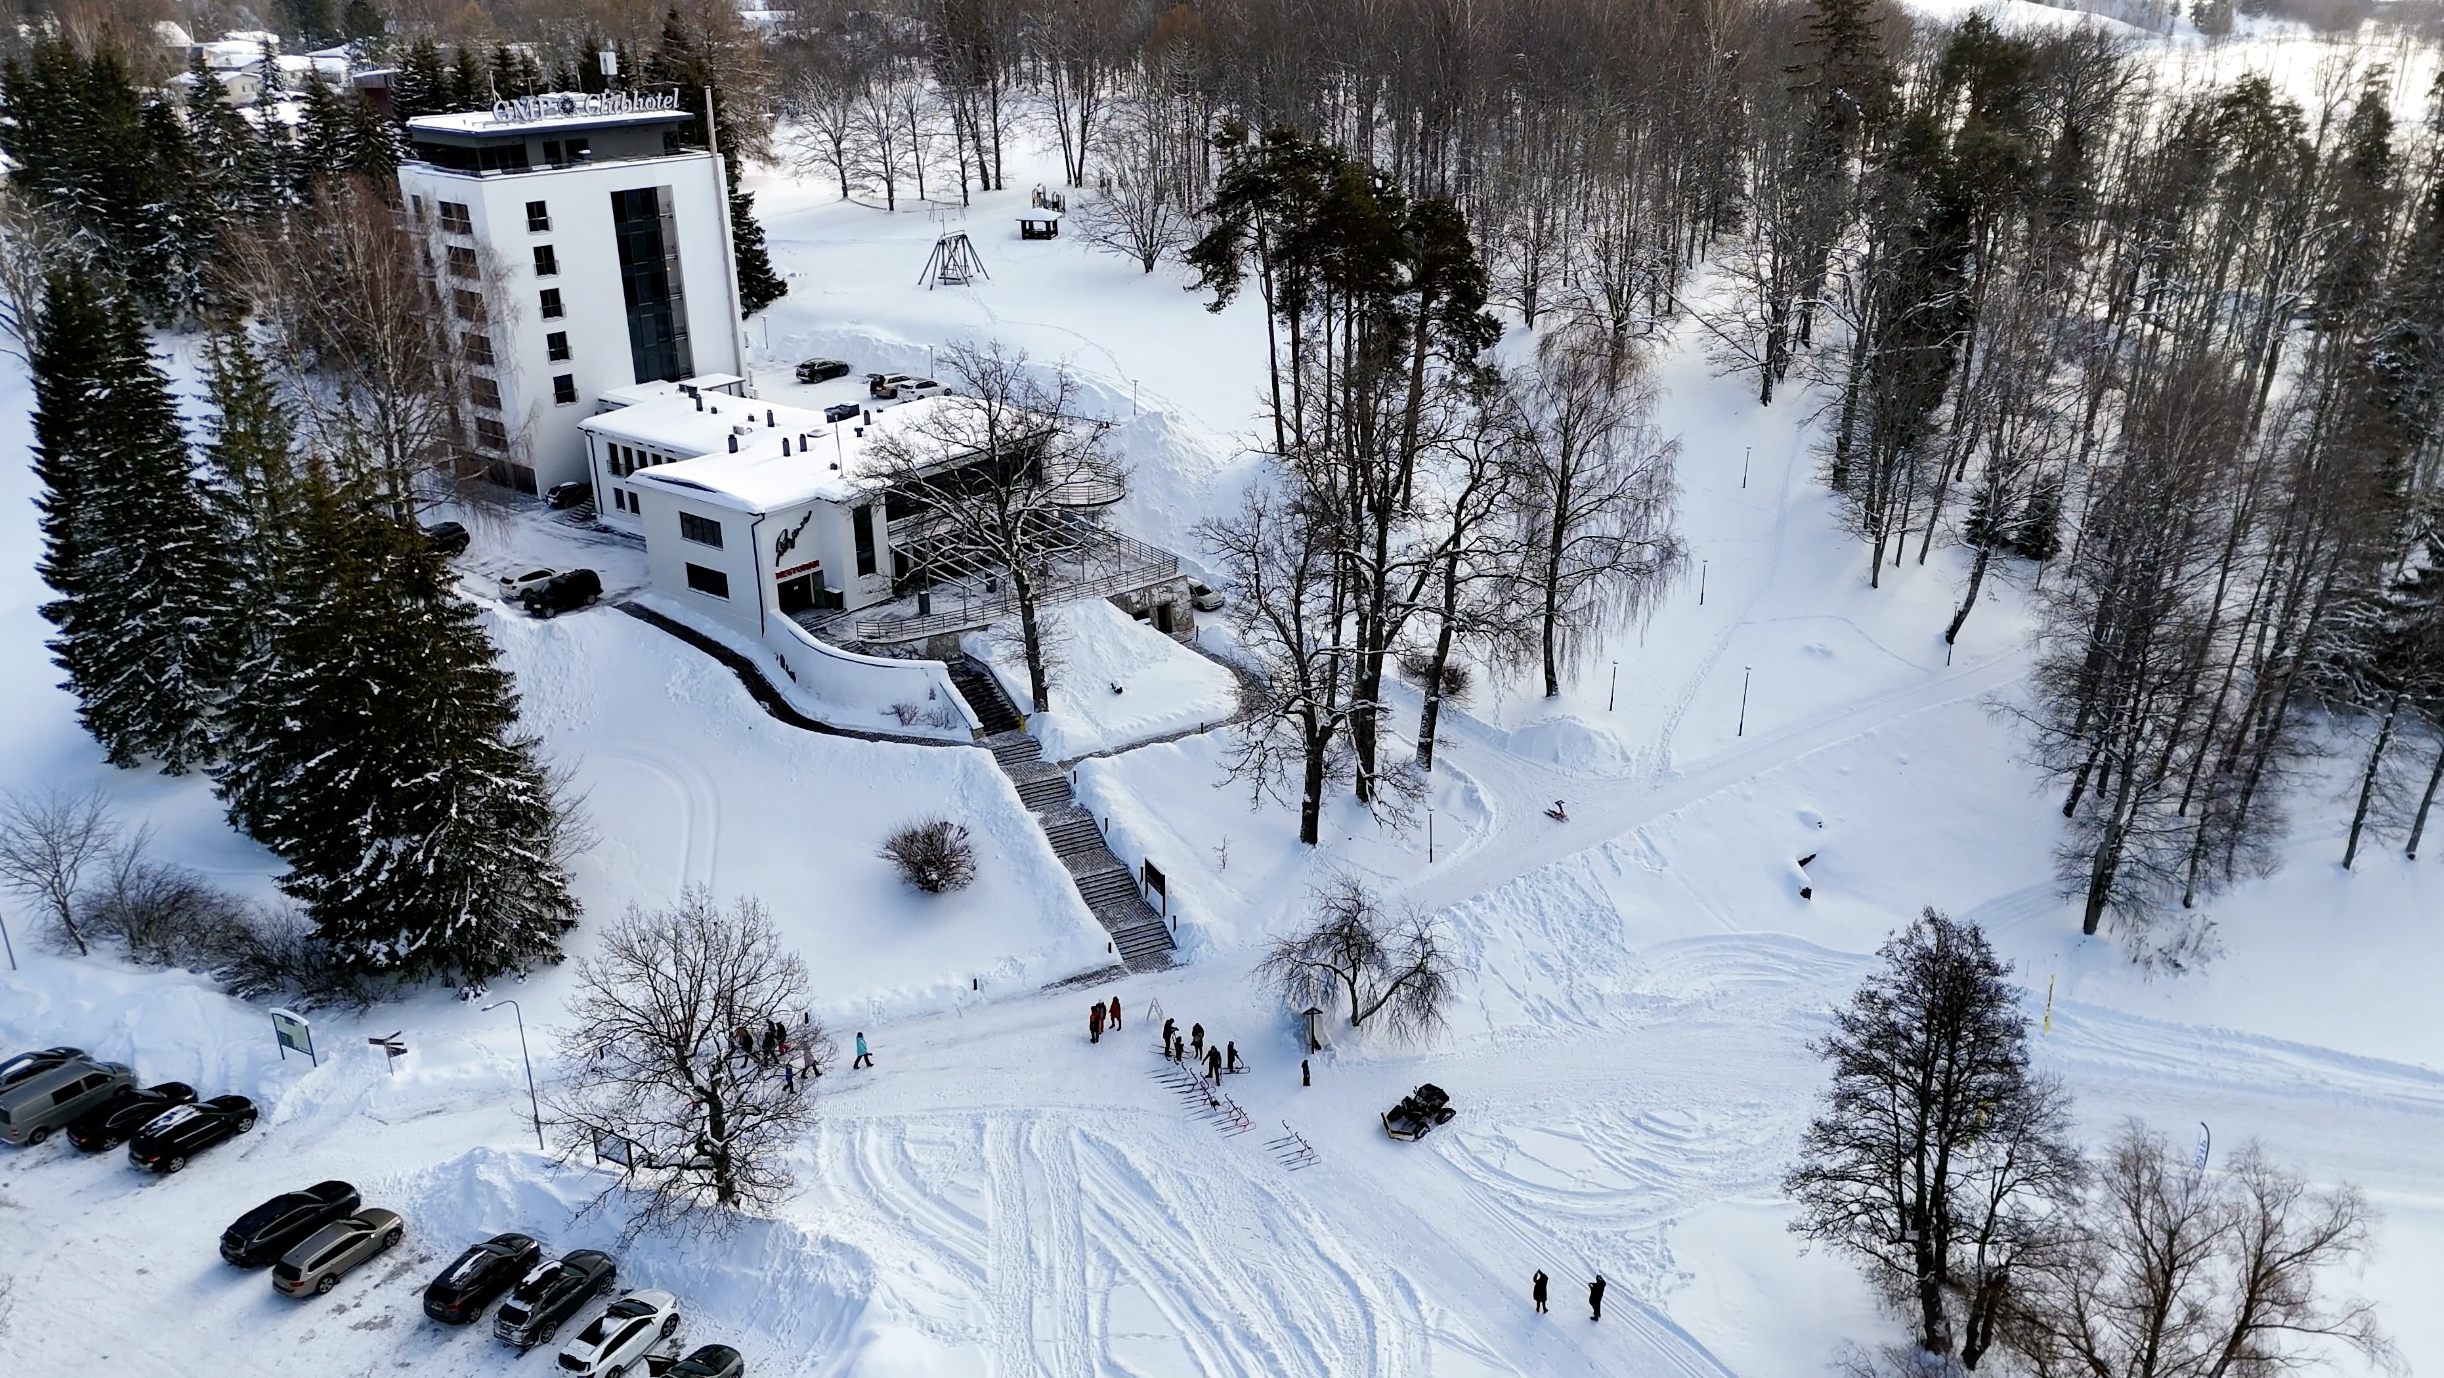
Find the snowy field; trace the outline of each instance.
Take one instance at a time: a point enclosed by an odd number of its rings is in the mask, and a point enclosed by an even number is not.
[[[2341,873],[2342,771],[2302,788],[2283,869],[2214,905],[2219,958],[2188,974],[2147,975],[2108,940],[2085,940],[2049,880],[2059,809],[2017,759],[2027,590],[1996,580],[1949,658],[1939,636],[1964,573],[1952,550],[1890,572],[1878,591],[1812,471],[1796,405],[1762,411],[1684,338],[1662,360],[1665,430],[1681,435],[1690,574],[1650,624],[1594,651],[1559,701],[1497,676],[1447,724],[1429,825],[1387,830],[1340,800],[1315,851],[1296,845],[1292,813],[1222,781],[1223,742],[1210,732],[1079,762],[1078,790],[1124,860],[1166,870],[1187,965],[1086,990],[1040,988],[1107,962],[1103,936],[985,753],[806,735],[764,716],[726,668],[608,606],[542,624],[486,609],[534,729],[580,790],[598,842],[577,868],[590,923],[696,884],[763,897],[807,961],[823,1017],[872,1041],[878,1067],[824,1078],[822,1124],[799,1151],[800,1194],[779,1217],[719,1239],[643,1241],[622,1251],[622,1280],[680,1294],[690,1341],[737,1344],[757,1375],[993,1375],[1816,1378],[1842,1344],[1898,1337],[1846,1262],[1797,1248],[1777,1186],[1822,1078],[1807,1048],[1888,933],[1928,903],[1980,921],[2019,970],[2042,1064],[2069,1080],[2090,1143],[2135,1114],[2183,1141],[2206,1121],[2220,1153],[2252,1136],[2318,1180],[2360,1183],[2386,1216],[2364,1287],[2414,1373],[2444,1370],[2444,1024],[2432,1012],[2444,944],[2444,867],[2382,847]],[[586,1208],[603,1179],[535,1153],[515,1024],[439,993],[320,1023],[323,1065],[278,1056],[263,1014],[192,978],[41,952],[10,913],[22,970],[0,977],[0,1051],[65,1042],[267,1106],[261,1127],[166,1180],[53,1143],[0,1153],[0,1374],[506,1374],[546,1363],[421,1318],[421,1284],[463,1245],[498,1229],[608,1248],[620,1221]],[[1013,223],[1039,167],[964,212],[992,280],[930,293],[914,281],[947,211],[839,205],[822,181],[762,180],[758,207],[793,292],[752,328],[759,390],[787,400],[796,359],[831,354],[860,369],[920,371],[952,339],[999,339],[1076,369],[1135,473],[1122,527],[1195,558],[1191,530],[1247,481],[1263,339],[1246,303],[1212,316],[1173,269],[1149,275],[1073,241],[1020,242]],[[1350,872],[1450,924],[1470,970],[1449,1034],[1426,1048],[1343,1041],[1300,1086],[1295,1026],[1248,978],[1257,947],[1296,919],[1312,886]],[[29,472],[0,466],[0,777],[106,790],[167,856],[260,892],[277,862],[225,826],[205,784],[103,766],[42,654]],[[1119,614],[1074,608],[1046,755],[1061,759],[1187,730],[1229,711],[1228,675]],[[266,1195],[335,1175],[407,1217],[408,1245],[319,1300],[291,1304],[214,1257],[217,1231]],[[1151,1079],[1153,1004],[1235,1042],[1252,1069],[1228,1085],[1260,1132],[1223,1139]],[[633,548],[514,512],[479,521],[468,588],[522,560],[596,563],[616,591],[642,582]],[[873,855],[889,826],[940,811],[977,836],[982,879],[962,896],[918,902]],[[1374,1113],[1426,1078],[1450,1090],[1461,1116],[1423,1143],[1387,1142]],[[568,980],[556,970],[513,987],[544,1078]],[[29,395],[15,362],[0,393],[0,446],[22,455]],[[1080,1006],[1118,993],[1131,1027],[1089,1046]],[[1317,1147],[1319,1165],[1292,1173],[1263,1148],[1285,1123]],[[1554,1314],[1531,1314],[1525,1280],[1538,1267],[1555,1278]],[[1575,1301],[1598,1270],[1613,1288],[1600,1326]],[[397,1030],[412,1051],[390,1072],[364,1038]]]

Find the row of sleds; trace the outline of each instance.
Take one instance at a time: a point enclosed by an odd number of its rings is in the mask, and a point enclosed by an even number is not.
[[[1396,1140],[1414,1140],[1423,1137],[1435,1128],[1447,1123],[1455,1116],[1448,1094],[1431,1082],[1420,1085],[1394,1107],[1381,1116],[1387,1135]]]

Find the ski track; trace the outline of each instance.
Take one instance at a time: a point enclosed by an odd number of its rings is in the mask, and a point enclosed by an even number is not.
[[[596,748],[592,754],[595,759],[621,762],[637,768],[669,785],[681,801],[682,880],[685,885],[711,886],[717,862],[721,814],[720,791],[709,773],[699,764],[674,751],[653,744],[632,741]]]

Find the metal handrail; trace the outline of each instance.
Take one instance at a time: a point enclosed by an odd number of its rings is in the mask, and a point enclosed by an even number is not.
[[[1037,604],[1079,601],[1134,591],[1178,577],[1179,564],[1177,555],[1115,533],[1106,533],[1108,538],[1082,550],[1075,575],[1055,574],[1038,585]],[[958,609],[904,617],[859,618],[853,623],[857,640],[871,644],[888,644],[982,626],[1018,610],[1016,594],[1004,592],[975,601],[964,601]],[[1108,564],[1093,557],[1106,555],[1113,557]],[[1090,559],[1102,568],[1087,569]]]

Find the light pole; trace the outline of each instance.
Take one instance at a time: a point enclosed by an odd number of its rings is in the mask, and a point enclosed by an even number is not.
[[[482,1007],[487,1012],[505,1005],[511,1007],[516,1018],[521,1042],[521,1054],[524,1062],[530,1097],[530,1112],[532,1113],[539,1151],[546,1151],[540,1123],[539,1106],[536,1096],[532,1074],[531,1059],[523,1030],[522,1010],[515,999],[504,999]]]

